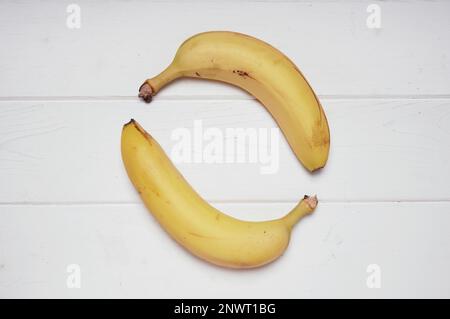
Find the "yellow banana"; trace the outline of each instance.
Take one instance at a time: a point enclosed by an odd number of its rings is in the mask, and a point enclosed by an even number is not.
[[[290,212],[284,218],[262,222],[248,222],[237,219],[222,213],[207,203],[187,182],[173,164],[156,141],[135,121],[132,120],[123,127],[121,142],[122,157],[129,177],[148,208],[164,229],[178,242],[195,255],[212,263],[222,266],[236,268],[249,268],[261,266],[274,260],[282,254],[288,245],[292,227],[303,217],[313,211],[317,204],[317,197],[306,197]]]
[[[271,114],[283,132],[287,140],[297,157],[308,170],[313,171],[324,166],[328,158],[330,138],[327,120],[321,105],[312,89],[297,67],[282,53],[268,44],[260,40],[244,34],[223,31],[201,33],[186,40],[179,48],[173,61],[162,73],[148,80],[141,86],[139,96],[148,102],[163,87],[175,79],[182,77],[187,77],[222,81],[240,87],[250,93],[264,105]]]

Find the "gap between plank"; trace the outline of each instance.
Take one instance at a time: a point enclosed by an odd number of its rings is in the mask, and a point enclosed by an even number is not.
[[[144,205],[140,202],[128,201],[78,201],[80,202],[72,201],[51,202],[39,201],[22,202],[16,201],[18,202],[0,202],[0,207],[15,206],[110,206],[112,205],[123,206]],[[422,200],[319,200],[319,204],[369,204],[375,204],[394,203],[401,204],[416,203],[420,204],[433,203],[450,203],[450,199]],[[213,204],[291,204],[293,205],[298,203],[298,201],[292,200],[212,200],[208,203]]]
[[[137,96],[12,96],[10,97],[0,97],[0,102],[67,102],[76,101],[80,102],[87,101],[97,101],[101,102],[118,101],[141,101]],[[344,94],[342,95],[318,95],[319,99],[326,100],[446,100],[450,99],[450,94],[412,95],[360,95]],[[191,100],[225,101],[256,100],[252,96],[240,95],[172,95],[170,96],[158,96],[157,100],[168,101]]]

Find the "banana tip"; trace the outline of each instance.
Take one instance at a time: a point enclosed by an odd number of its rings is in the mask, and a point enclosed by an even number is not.
[[[304,198],[304,202],[309,206],[311,210],[313,210],[317,207],[318,201],[318,200],[316,195],[312,196],[305,195]]]
[[[325,162],[319,166],[314,167],[310,168],[308,168],[309,171],[314,174],[320,174],[320,173],[325,166],[326,162]]]
[[[138,96],[143,99],[146,103],[150,103],[152,101],[153,91],[152,87],[146,82],[144,83],[143,83],[139,89],[139,94]]]
[[[132,118],[133,119],[129,119],[131,120],[125,124],[124,123],[124,127],[131,125],[135,125],[136,121]]]

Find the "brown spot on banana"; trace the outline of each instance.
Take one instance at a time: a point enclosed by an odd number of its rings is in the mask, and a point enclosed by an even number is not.
[[[246,77],[251,78],[252,78],[249,74],[248,72],[240,70],[233,70],[232,72],[239,75],[240,76],[246,78]]]

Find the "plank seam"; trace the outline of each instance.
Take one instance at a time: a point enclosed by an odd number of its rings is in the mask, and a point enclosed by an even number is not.
[[[12,96],[10,97],[0,97],[0,102],[81,102],[85,101],[90,102],[94,101],[103,102],[140,101],[137,96]],[[437,94],[435,95],[318,95],[319,98],[325,100],[450,100],[450,94]],[[251,96],[219,95],[174,95],[170,96],[160,96],[156,99],[164,101],[177,101],[184,100],[193,101],[197,100],[210,101],[231,101],[254,100],[256,99]]]
[[[144,205],[142,203],[131,201],[97,201],[61,202],[46,202],[44,201],[40,202],[36,201],[34,202],[0,202],[0,207],[13,206],[108,206],[112,205],[123,206]],[[417,203],[421,204],[434,203],[450,203],[450,199],[444,199],[416,200],[411,200],[319,200],[319,204],[374,204],[395,203],[399,204],[408,203]],[[293,200],[267,200],[263,201],[253,200],[212,200],[208,203],[215,204],[295,204],[299,201]]]

